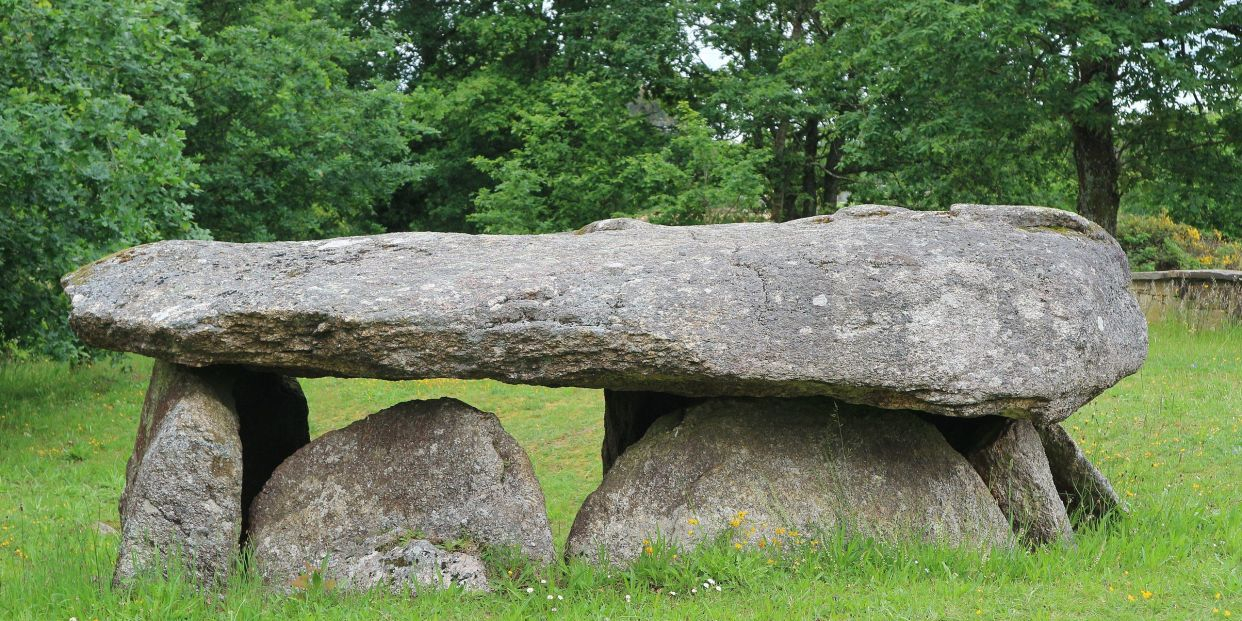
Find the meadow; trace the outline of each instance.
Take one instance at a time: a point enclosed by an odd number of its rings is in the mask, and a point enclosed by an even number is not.
[[[291,595],[270,594],[249,571],[239,570],[223,592],[200,593],[178,575],[143,581],[128,591],[109,586],[117,545],[117,505],[151,363],[136,356],[79,368],[48,362],[9,362],[0,367],[0,619],[518,619],[534,618],[681,619],[1226,619],[1242,612],[1242,326],[1203,329],[1172,321],[1152,326],[1150,356],[1143,369],[1103,394],[1068,421],[1066,426],[1113,482],[1127,509],[1079,531],[1076,547],[1056,546],[1035,550],[961,550],[926,545],[834,540],[764,549],[721,546],[685,553],[662,549],[626,571],[569,562],[538,570],[513,564],[490,595],[447,590],[409,598],[382,593],[348,594],[317,586]],[[599,482],[603,403],[600,391],[512,386],[495,382],[442,380],[391,382],[324,378],[304,381],[314,437],[403,400],[451,396],[496,414],[529,453],[544,490],[556,542],[562,546],[578,506]]]

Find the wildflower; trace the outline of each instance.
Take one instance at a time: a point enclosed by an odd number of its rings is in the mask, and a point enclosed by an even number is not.
[[[735,549],[739,550],[742,549],[743,545],[743,544],[739,542],[735,542],[734,545]]]
[[[691,592],[692,596],[693,594],[697,594],[697,588],[692,588]]]
[[[669,591],[669,595],[671,596],[675,596],[678,594],[674,591]]]
[[[734,518],[729,521],[730,526],[735,528],[741,525],[741,518]]]
[[[528,587],[524,590],[529,594],[531,594],[534,592],[534,588],[532,587]]]
[[[565,599],[563,597],[563,596],[558,594],[556,597],[557,601]]]
[[[539,581],[541,585],[545,585],[547,584],[547,580],[545,579],[540,579],[540,581]]]
[[[555,607],[553,607],[549,610],[552,612],[557,612],[557,608]]]
[[[710,584],[714,585],[715,583],[714,579],[708,577],[707,582]],[[1218,595],[1218,600],[1219,598],[1219,592]]]
[[[653,555],[653,547],[649,545],[648,545],[644,547],[644,553],[648,555]]]
[[[1150,599],[1153,595],[1152,591],[1142,590],[1140,592],[1143,598],[1146,599]]]
[[[1225,609],[1223,612],[1223,616],[1228,617],[1232,616],[1231,615],[1231,611],[1229,609]]]
[[[549,601],[554,599],[554,597],[552,594],[548,594],[546,597],[547,601],[548,599]]]
[[[626,594],[624,598],[627,603],[631,601],[631,595],[627,594]]]
[[[722,589],[720,585],[717,585],[714,587],[717,592],[720,592]]]
[[[1127,597],[1128,601],[1132,602],[1136,601],[1136,597],[1132,594],[1127,594]]]
[[[699,524],[699,520],[696,518],[689,518],[687,521],[688,524],[692,526],[697,525]]]

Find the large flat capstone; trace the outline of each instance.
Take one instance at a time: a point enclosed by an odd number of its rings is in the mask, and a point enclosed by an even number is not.
[[[305,242],[242,244],[174,240],[128,249],[71,273],[62,281],[73,305],[71,324],[86,343],[193,366],[239,364],[300,376],[492,378],[517,383],[652,391],[692,396],[830,396],[854,403],[959,416],[999,415],[1056,422],[1140,366],[1146,355],[1146,324],[1131,293],[1126,259],[1116,242],[1095,225],[1069,212],[1040,208],[961,205],[944,213],[869,206],[794,222],[664,228],[633,220],[603,220],[576,233],[524,236],[406,233]]]

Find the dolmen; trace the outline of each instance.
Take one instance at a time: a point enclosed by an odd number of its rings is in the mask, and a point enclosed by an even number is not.
[[[124,250],[68,274],[61,282],[72,303],[71,327],[90,345],[156,358],[121,502],[121,544],[115,579],[119,585],[177,559],[204,585],[223,581],[243,548],[265,581],[289,590],[321,579],[343,587],[411,593],[450,585],[487,590],[489,549],[519,554],[536,563],[551,562],[555,553],[541,490],[525,453],[492,414],[450,399],[402,403],[311,441],[298,377],[489,378],[511,383],[604,389],[603,481],[578,513],[563,552],[593,562],[626,564],[651,551],[652,542],[684,548],[724,539],[740,546],[832,536],[928,540],[956,546],[1073,545],[1073,523],[1104,515],[1119,503],[1114,490],[1059,423],[1141,365],[1146,355],[1146,323],[1130,291],[1126,256],[1103,229],[1069,212],[1033,207],[959,205],[938,213],[868,205],[792,222],[666,227],[630,219],[604,220],[570,233],[509,236],[403,233],[313,241],[240,244],[203,241],[165,241]]]

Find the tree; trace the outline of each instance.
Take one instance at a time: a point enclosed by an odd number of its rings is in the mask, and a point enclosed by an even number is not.
[[[184,128],[193,121],[186,105],[189,57],[185,44],[196,32],[182,2],[175,0],[58,1],[0,0],[0,269],[6,284],[0,291],[0,345],[69,358],[85,354],[67,328],[67,304],[57,283],[62,274],[104,253],[155,239],[202,235],[192,222],[186,199],[193,189],[194,164],[182,154]]]
[[[1237,115],[1237,37],[1242,34],[1242,6],[1220,0],[1145,1],[1139,0],[1076,0],[1054,3],[1025,0],[908,0],[901,2],[826,0],[820,4],[827,19],[844,25],[842,34],[832,40],[831,52],[849,57],[872,100],[874,113],[906,116],[910,110],[932,110],[922,122],[946,129],[931,135],[952,139],[968,128],[984,128],[983,136],[1008,135],[1030,143],[1035,136],[1058,134],[1074,163],[1077,211],[1114,232],[1128,170],[1142,170],[1141,159],[1162,153],[1169,127],[1176,126],[1195,136],[1177,135],[1176,140],[1196,150],[1222,146],[1204,135],[1203,121],[1213,115]],[[1030,139],[1020,138],[1027,127],[1037,129]]]
[[[201,191],[191,199],[198,223],[219,239],[243,241],[314,238],[381,231],[374,212],[376,206],[387,202],[399,186],[420,179],[426,168],[413,164],[408,144],[426,131],[414,119],[408,100],[392,81],[373,79],[368,68],[391,43],[378,35],[351,37],[333,15],[321,15],[317,8],[282,0],[268,0],[213,14],[216,30],[200,41],[192,88],[197,123],[187,132],[187,153],[199,162]]]
[[[519,114],[513,130],[521,145],[501,157],[475,159],[480,169],[491,177],[495,185],[481,188],[475,199],[477,211],[468,217],[484,231],[499,233],[552,232],[576,229],[595,220],[619,216],[643,215],[657,222],[680,224],[758,219],[762,212],[761,197],[766,186],[759,172],[763,157],[745,145],[716,140],[701,117],[683,103],[674,116],[662,116],[658,126],[640,105],[627,108],[616,103],[624,100],[624,87],[595,81],[588,76],[575,76],[543,83],[545,97],[529,103]]]
[[[772,220],[782,221],[834,210],[846,137],[836,119],[853,95],[842,76],[831,76],[828,65],[808,74],[800,64],[787,62],[832,35],[812,0],[734,0],[727,2],[701,1],[696,4],[700,35],[704,43],[725,56],[727,63],[713,75],[712,88],[704,113],[727,136],[733,136],[770,155],[766,171],[769,190],[766,200]]]

